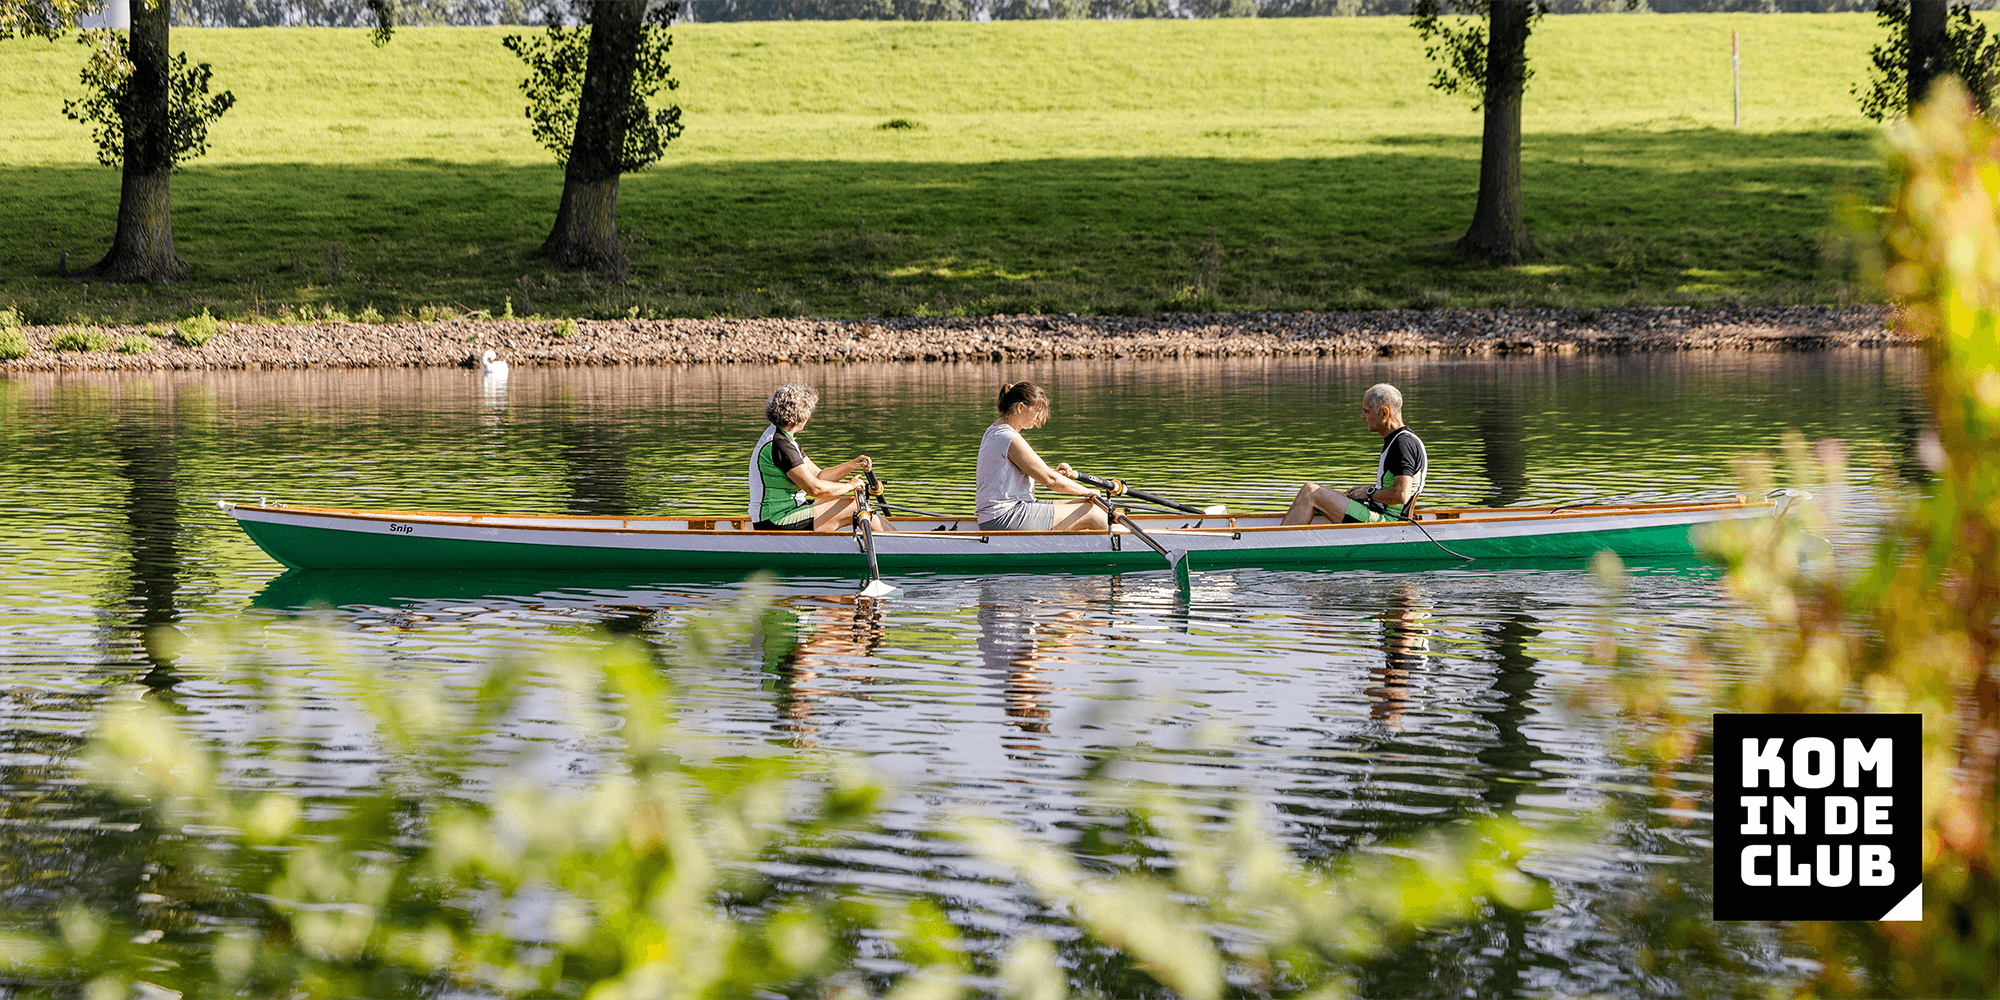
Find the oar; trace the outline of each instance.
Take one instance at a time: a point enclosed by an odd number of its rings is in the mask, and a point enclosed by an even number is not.
[[[1227,508],[1222,505],[1212,505],[1206,508],[1199,508],[1169,500],[1132,488],[1122,480],[1114,479],[1107,480],[1087,473],[1077,473],[1075,478],[1086,485],[1107,491],[1111,496],[1128,496],[1134,499],[1181,512],[1203,516],[1227,516]]]
[[[1111,522],[1124,525],[1136,536],[1164,558],[1175,575],[1177,588],[1184,594],[1191,590],[1191,577],[1184,550],[1170,550],[1157,541],[1121,510],[1114,507],[1101,494],[1092,494],[1091,499],[1102,508]],[[1078,481],[1085,481],[1081,476]]]
[[[880,495],[881,487],[871,469],[865,473],[867,485],[863,490],[856,491],[857,503],[856,529],[868,560],[869,582],[860,592],[860,596],[879,599],[901,593],[901,589],[885,583],[881,578],[872,532],[872,514],[869,498],[869,494]]]

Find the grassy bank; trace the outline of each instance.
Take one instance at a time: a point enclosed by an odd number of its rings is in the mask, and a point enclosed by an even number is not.
[[[209,307],[219,315],[417,313],[427,306],[554,315],[879,314],[1479,306],[1838,302],[1850,293],[1824,244],[1830,204],[1844,188],[1872,185],[1871,128],[1849,98],[1876,32],[1868,15],[1552,16],[1533,38],[1523,193],[1541,256],[1520,268],[1471,267],[1451,253],[1476,193],[1479,119],[1464,100],[1434,94],[1416,37],[1397,19],[931,25],[824,23],[694,25],[676,29],[675,64],[689,131],[663,164],[626,178],[620,212],[636,264],[625,282],[547,272],[528,259],[553,216],[561,172],[529,139],[515,88],[520,72],[493,29],[410,29],[379,51],[358,30],[178,30],[174,38],[240,99],[211,135],[213,152],[175,178],[176,241],[197,277],[172,287],[83,287],[54,276],[60,251],[82,266],[102,253],[114,224],[119,178],[94,164],[84,129],[60,116],[83,52],[76,44],[0,44],[0,298],[39,322],[165,318]],[[1745,125],[1730,129],[1728,32],[1743,31]]]

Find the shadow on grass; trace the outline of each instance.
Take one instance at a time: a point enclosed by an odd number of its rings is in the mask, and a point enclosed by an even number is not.
[[[1829,218],[1843,188],[1867,193],[1875,183],[1867,136],[1855,132],[1749,135],[1713,130],[1658,132],[1627,130],[1531,138],[1524,148],[1524,197],[1538,257],[1517,269],[1468,263],[1449,249],[1468,221],[1477,185],[1477,141],[1461,137],[1406,136],[1366,153],[1318,159],[1051,159],[989,163],[750,162],[661,167],[626,178],[619,207],[634,266],[624,282],[547,271],[530,259],[552,218],[561,180],[558,168],[413,161],[360,167],[299,164],[194,167],[175,179],[175,236],[196,277],[175,286],[83,287],[55,276],[60,251],[78,268],[102,253],[114,224],[118,176],[99,167],[0,168],[0,297],[37,322],[174,318],[207,307],[222,316],[276,318],[312,312],[415,314],[427,306],[546,315],[979,315],[1000,312],[1134,313],[1179,310],[1845,302],[1850,292]]]

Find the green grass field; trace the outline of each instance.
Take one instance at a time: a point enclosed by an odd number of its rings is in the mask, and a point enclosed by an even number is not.
[[[0,42],[0,298],[37,322],[159,320],[211,308],[218,316],[275,318],[304,310],[414,315],[427,306],[554,315],[956,314],[1470,306],[1840,302],[1853,295],[1829,219],[1841,193],[1874,189],[1873,129],[1850,96],[1878,34],[1870,15],[1601,15],[1546,18],[1531,40],[1523,187],[1538,258],[1514,269],[1466,264],[1449,249],[1468,223],[1477,182],[1479,116],[1466,101],[1431,92],[1420,42],[1400,18],[1078,22],[698,24],[675,29],[675,68],[687,131],[663,163],[624,179],[619,216],[636,265],[624,282],[547,271],[528,258],[553,221],[561,170],[529,137],[504,29],[408,29],[380,50],[358,29],[176,30],[175,46],[215,65],[215,83],[240,99],[211,134],[211,152],[175,178],[175,241],[196,277],[171,286],[82,286],[55,276],[60,251],[83,267],[107,248],[119,196],[117,171],[97,166],[84,127],[61,117],[84,53],[75,43]],[[1744,124],[1730,127],[1729,32],[1742,31]]]

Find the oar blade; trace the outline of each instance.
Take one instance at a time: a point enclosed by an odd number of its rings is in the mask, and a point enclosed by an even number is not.
[[[900,595],[903,590],[878,579],[873,579],[860,592],[860,596],[877,599]]]

